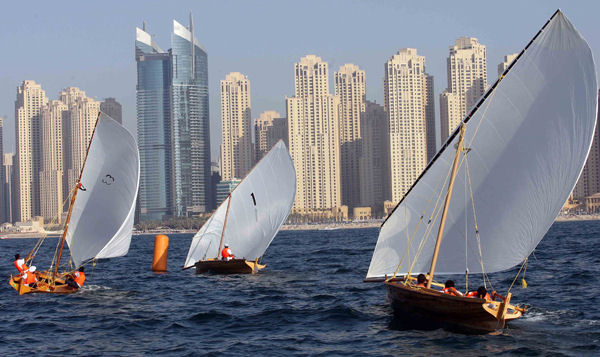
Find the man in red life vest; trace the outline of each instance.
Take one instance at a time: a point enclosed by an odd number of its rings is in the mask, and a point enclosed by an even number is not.
[[[445,282],[445,286],[442,290],[442,293],[457,296],[462,296],[464,295],[460,292],[454,287],[455,285],[453,280],[448,280]]]
[[[235,257],[233,254],[231,249],[230,249],[228,244],[225,244],[223,249],[221,253],[222,257],[222,260],[226,260],[228,261],[236,258]]]
[[[86,279],[83,266],[81,266],[78,270],[77,272],[76,272],[70,277],[65,280],[65,284],[69,285],[71,287],[78,289],[82,287]]]
[[[16,269],[18,270],[19,274],[24,274],[22,273],[28,269],[28,268],[25,264],[25,259],[21,258],[20,255],[20,254],[15,254],[15,260],[13,263]]]
[[[501,295],[494,290],[492,291],[492,295],[488,294],[486,288],[482,286],[481,286],[476,290],[478,291],[474,291],[467,293],[466,297],[473,298],[477,298],[484,299],[488,301],[496,300],[496,298],[501,299],[499,300],[505,301],[505,297]]]
[[[24,271],[21,279],[24,285],[34,288],[37,286],[37,277],[35,273],[36,269],[36,267],[35,266],[31,266],[31,267]]]

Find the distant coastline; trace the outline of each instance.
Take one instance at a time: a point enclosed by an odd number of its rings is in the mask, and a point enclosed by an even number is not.
[[[352,229],[371,228],[377,228],[381,226],[383,220],[377,220],[366,222],[335,222],[304,224],[284,224],[281,229],[283,231],[322,230]],[[133,235],[139,235],[168,234],[192,234],[197,232],[196,230],[176,229],[162,229],[158,230],[139,231],[134,230]],[[556,218],[555,222],[580,221],[600,220],[600,214],[594,215],[561,215]],[[0,235],[0,239],[17,239],[40,238],[41,233],[37,232],[7,232]],[[47,237],[54,238],[60,237],[60,233],[53,232],[47,234]]]

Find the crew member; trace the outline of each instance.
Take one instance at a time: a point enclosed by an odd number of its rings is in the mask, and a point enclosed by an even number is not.
[[[477,289],[477,291],[470,292],[465,296],[473,298],[476,297],[481,299],[485,299],[486,301],[490,301],[499,299],[500,300],[505,301],[505,297],[493,290],[491,296],[490,295],[485,287],[481,286]]]
[[[21,258],[20,255],[21,254],[15,254],[15,258],[14,265],[17,270],[18,270],[19,274],[24,274],[22,273],[28,269],[28,268],[25,264],[25,259]]]
[[[231,249],[230,249],[228,244],[225,244],[223,249],[221,253],[222,257],[222,260],[226,260],[228,261],[236,258],[235,257],[233,254]]]
[[[445,286],[442,290],[442,293],[457,296],[463,296],[463,294],[456,289],[455,286],[455,285],[453,280],[448,280],[445,282]]]
[[[423,274],[419,274],[417,277],[417,287],[426,287],[427,280],[425,275]]]
[[[81,266],[78,270],[78,271],[73,274],[72,273],[72,277],[70,277],[65,280],[65,284],[69,285],[71,287],[78,289],[82,287],[86,279],[83,266]]]
[[[36,267],[35,266],[31,266],[26,270],[24,271],[21,279],[22,279],[24,285],[34,288],[37,286],[37,277],[35,273],[36,269]]]

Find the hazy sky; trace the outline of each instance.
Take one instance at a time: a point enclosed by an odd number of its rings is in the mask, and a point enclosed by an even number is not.
[[[403,1],[224,1],[111,1],[4,1],[0,11],[0,42],[3,53],[0,60],[0,116],[4,118],[4,152],[14,150],[14,103],[17,87],[25,78],[41,83],[49,99],[55,99],[62,88],[69,86],[81,87],[90,96],[99,99],[114,97],[122,103],[124,123],[135,131],[136,119],[135,95],[136,65],[134,57],[135,27],[146,21],[148,30],[164,50],[169,49],[173,18],[188,26],[189,11],[193,12],[195,34],[208,52],[212,158],[218,157],[221,132],[219,82],[229,72],[238,71],[247,75],[251,83],[252,119],[266,110],[276,110],[285,116],[285,96],[293,96],[293,64],[306,54],[316,54],[329,63],[330,75],[345,63],[355,63],[367,72],[367,98],[382,103],[382,78],[385,61],[401,48],[413,47],[426,57],[426,71],[435,77],[435,107],[439,115],[439,93],[447,87],[445,63],[449,48],[459,36],[473,36],[487,46],[488,82],[492,83],[497,77],[497,65],[506,54],[520,51],[557,8],[561,8],[588,42],[596,59],[600,58],[600,1],[423,1],[410,3]]]

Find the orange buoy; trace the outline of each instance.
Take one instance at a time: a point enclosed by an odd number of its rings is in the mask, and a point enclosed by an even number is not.
[[[169,237],[161,234],[155,236],[154,249],[154,255],[153,259],[152,270],[156,272],[162,272],[167,271],[167,261],[168,253]]]

